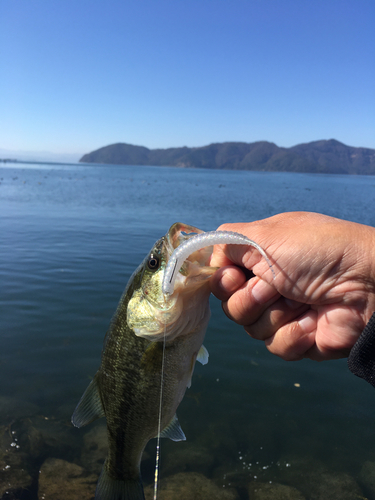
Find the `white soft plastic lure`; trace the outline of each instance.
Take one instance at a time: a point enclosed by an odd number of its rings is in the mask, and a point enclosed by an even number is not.
[[[166,267],[163,278],[162,289],[163,294],[171,295],[174,290],[174,286],[177,275],[178,272],[189,255],[205,247],[220,244],[226,244],[249,245],[255,247],[265,259],[273,274],[273,278],[275,279],[275,274],[270,261],[263,249],[256,243],[245,236],[239,233],[227,231],[212,231],[199,234],[196,234],[179,245],[172,254]]]

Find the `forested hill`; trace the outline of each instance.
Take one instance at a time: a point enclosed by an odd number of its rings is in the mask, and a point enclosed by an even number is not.
[[[375,175],[375,149],[350,147],[333,139],[300,144],[290,148],[283,148],[266,141],[250,143],[236,142],[217,143],[195,148],[186,147],[163,149],[149,149],[145,147],[121,143],[106,146],[85,155],[81,158],[79,162],[110,164],[164,166],[172,166],[184,168],[198,168],[263,171],[277,171],[343,174],[366,174]]]

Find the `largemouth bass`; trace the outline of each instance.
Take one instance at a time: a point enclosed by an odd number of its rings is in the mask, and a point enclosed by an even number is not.
[[[205,364],[208,360],[208,354],[202,344],[210,315],[208,298],[210,294],[209,279],[216,269],[207,265],[213,247],[195,251],[184,263],[178,273],[173,294],[163,296],[162,283],[165,270],[171,255],[178,246],[195,234],[204,232],[192,226],[176,223],[169,230],[167,234],[155,243],[150,252],[131,277],[125,289],[105,337],[100,367],[78,404],[72,417],[72,424],[81,427],[101,417],[106,416],[109,450],[97,486],[95,500],[143,500],[144,496],[140,470],[141,457],[146,444],[158,434],[160,392],[162,387],[161,436],[177,441],[186,439],[176,417],[176,410],[190,385],[196,359]],[[164,338],[164,374],[162,369]]]

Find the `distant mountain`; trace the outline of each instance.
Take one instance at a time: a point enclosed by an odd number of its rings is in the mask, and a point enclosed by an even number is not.
[[[279,147],[273,143],[263,141],[251,143],[235,142],[217,143],[195,148],[186,147],[163,149],[154,149],[122,143],[113,144],[84,155],[79,162],[128,165],[171,166],[185,168],[227,169],[232,170],[275,171],[322,173],[355,174],[375,175],[375,149],[349,147],[332,139],[312,142],[288,148]]]

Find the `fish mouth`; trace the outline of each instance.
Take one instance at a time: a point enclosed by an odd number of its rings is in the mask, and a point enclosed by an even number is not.
[[[162,289],[163,276],[167,265],[175,249],[182,243],[196,235],[205,232],[195,227],[178,222],[172,225],[168,232],[155,245],[151,253],[146,259],[145,266],[153,252],[161,257],[162,266],[154,273],[142,274],[140,287],[134,290],[127,309],[127,319],[128,325],[133,331],[136,336],[143,337],[153,341],[159,341],[163,339],[170,341],[189,332],[193,332],[199,325],[208,323],[209,313],[208,299],[210,294],[209,279],[217,269],[208,265],[214,247],[205,247],[192,253],[183,263],[181,268],[177,270],[173,294],[164,295]],[[141,273],[145,272],[145,267]]]
[[[177,248],[182,241],[184,241],[195,234],[200,234],[204,232],[204,231],[193,226],[179,222],[177,222],[171,226],[168,232],[167,237],[170,244],[172,245],[173,249]]]
[[[210,260],[213,250],[213,246],[207,246],[190,254],[185,261],[179,271],[175,288],[177,292],[181,291],[181,287],[194,289],[202,286],[202,281],[207,281],[214,273],[218,269],[209,265]],[[196,227],[178,222],[171,226],[166,236],[167,251],[169,259],[175,249],[181,244],[195,235],[204,233],[204,231]]]
[[[170,252],[169,251],[170,256],[175,249],[182,243],[190,238],[195,235],[204,233],[204,231],[200,229],[193,226],[177,222],[171,226],[167,235],[167,239]],[[192,262],[197,261],[200,265],[204,266],[208,265],[209,260],[213,250],[213,246],[209,246],[195,252],[190,255],[187,259]]]

